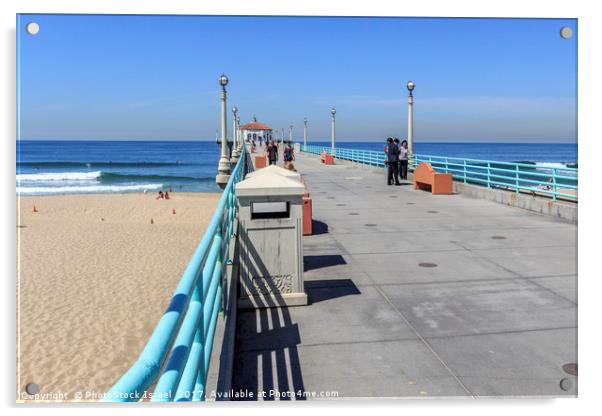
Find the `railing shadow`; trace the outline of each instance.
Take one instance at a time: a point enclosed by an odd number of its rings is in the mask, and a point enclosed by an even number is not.
[[[259,293],[265,294],[263,307],[258,309],[238,312],[237,332],[233,386],[234,392],[241,392],[244,397],[233,397],[234,400],[292,400],[306,400],[298,349],[301,342],[298,325],[292,322],[291,314],[282,297],[280,291],[270,279],[261,279],[258,288]],[[257,251],[249,242],[245,230],[240,229],[240,243],[253,261],[247,261],[248,276],[269,276],[270,274]],[[269,294],[273,296],[275,300],[270,299]]]

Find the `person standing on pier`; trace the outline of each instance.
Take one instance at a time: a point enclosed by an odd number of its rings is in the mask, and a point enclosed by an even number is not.
[[[398,169],[399,157],[399,149],[395,143],[394,144],[393,138],[389,137],[385,146],[384,151],[386,155],[387,173],[387,185],[393,185],[393,181],[397,185],[399,185]]]
[[[403,140],[400,147],[399,164],[400,168],[399,173],[401,180],[407,180],[407,173],[409,156],[408,144],[407,140]]]
[[[268,155],[269,165],[276,165],[277,160],[278,156],[278,148],[276,144],[272,141],[270,141],[267,145],[267,150],[266,150]]]

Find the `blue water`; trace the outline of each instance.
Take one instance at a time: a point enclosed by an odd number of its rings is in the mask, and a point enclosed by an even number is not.
[[[21,195],[71,194],[94,193],[155,192],[171,188],[175,191],[200,192],[220,192],[214,181],[220,152],[215,142],[168,141],[17,141],[17,192]],[[489,143],[424,143],[416,142],[415,153],[440,156],[507,161],[521,161],[547,165],[577,166],[577,144],[511,144]],[[337,142],[338,147],[382,151],[384,144],[377,142]],[[320,145],[329,146],[329,142],[313,142]]]
[[[22,195],[145,192],[156,192],[171,188],[175,191],[200,192],[218,192],[219,188],[215,185],[215,178],[219,156],[219,150],[215,142],[101,141],[23,141],[17,141],[17,192]]]

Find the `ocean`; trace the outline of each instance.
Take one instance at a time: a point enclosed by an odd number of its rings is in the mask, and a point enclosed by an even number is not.
[[[215,182],[219,157],[219,148],[214,141],[45,141],[17,140],[16,168],[17,193],[24,196],[29,195],[145,192],[155,192],[171,188],[175,191],[190,192],[220,192]],[[424,143],[418,142],[414,144],[416,153],[430,155],[533,163],[538,167],[577,167],[577,144],[519,144],[497,143]],[[337,142],[337,147],[382,151],[383,144],[379,142],[342,142]],[[311,144],[329,146],[331,142],[312,142]]]

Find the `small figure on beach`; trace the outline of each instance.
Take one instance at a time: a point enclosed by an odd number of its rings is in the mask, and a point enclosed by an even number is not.
[[[407,175],[409,155],[408,144],[407,140],[404,139],[399,147],[400,152],[399,157],[399,173],[401,180],[407,180]]]
[[[165,199],[170,199],[169,192],[167,191],[165,191],[164,196]]]
[[[392,186],[394,182],[396,185],[400,185],[399,180],[398,174],[399,152],[400,152],[398,146],[394,142],[393,138],[389,137],[385,146],[384,151],[386,155],[387,175],[387,184]]]
[[[156,199],[158,200],[159,199],[164,199],[164,195],[163,191],[159,190],[161,191],[158,191],[158,195]]]

